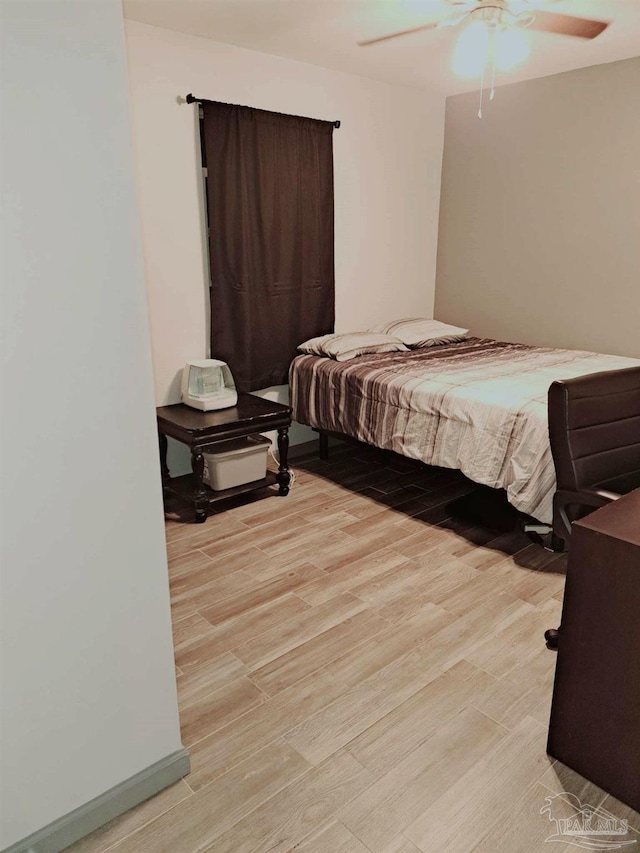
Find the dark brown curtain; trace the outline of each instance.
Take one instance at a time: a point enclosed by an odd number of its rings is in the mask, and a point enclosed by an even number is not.
[[[334,225],[332,123],[204,100],[202,129],[208,174],[208,214],[210,233],[211,289],[211,356],[228,362],[240,391],[249,391],[288,382],[288,368],[299,344],[311,337],[334,331]]]

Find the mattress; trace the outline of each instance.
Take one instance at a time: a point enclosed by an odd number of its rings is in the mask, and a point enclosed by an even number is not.
[[[545,523],[551,523],[555,476],[548,435],[547,395],[551,382],[597,372],[639,366],[640,360],[586,352],[537,347],[471,337],[461,342],[407,352],[366,355],[344,362],[305,354],[294,358],[290,370],[290,389],[294,420],[315,428],[342,433],[369,444],[436,466],[458,469],[475,482],[505,490],[511,505]]]

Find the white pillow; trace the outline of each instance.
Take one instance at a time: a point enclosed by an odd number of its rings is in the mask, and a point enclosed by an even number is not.
[[[369,332],[392,335],[398,338],[406,345],[413,348],[433,346],[460,341],[467,337],[469,330],[440,322],[432,319],[416,318],[408,318],[374,326]]]
[[[343,334],[330,334],[310,339],[298,346],[298,350],[306,354],[331,357],[338,361],[345,361],[363,354],[407,351],[407,347],[398,338],[385,334],[373,334],[369,332],[354,332]]]

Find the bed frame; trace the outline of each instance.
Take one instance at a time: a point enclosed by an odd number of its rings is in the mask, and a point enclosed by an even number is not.
[[[551,449],[557,476],[558,488],[555,496],[553,525],[542,544],[556,551],[564,551],[569,543],[572,520],[579,518],[634,488],[640,488],[640,366],[625,369],[595,373],[552,384],[549,390],[549,421]],[[313,428],[319,435],[319,456],[326,461],[329,456],[329,437],[345,441],[356,441],[349,435]]]

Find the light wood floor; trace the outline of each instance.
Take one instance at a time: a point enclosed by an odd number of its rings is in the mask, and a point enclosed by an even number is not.
[[[556,654],[545,649],[543,631],[559,624],[566,559],[545,551],[517,532],[499,536],[448,518],[447,503],[471,487],[458,473],[422,468],[367,448],[340,446],[326,463],[311,455],[293,461],[298,480],[290,495],[235,504],[199,526],[176,519],[166,521],[182,740],[192,756],[191,775],[69,849],[75,853],[267,853],[496,853],[569,853],[563,842],[545,843],[556,827],[541,810],[547,797],[566,790],[593,806],[602,805],[640,829],[640,816],[548,757],[544,751]],[[571,808],[562,798],[553,801],[556,814]]]

